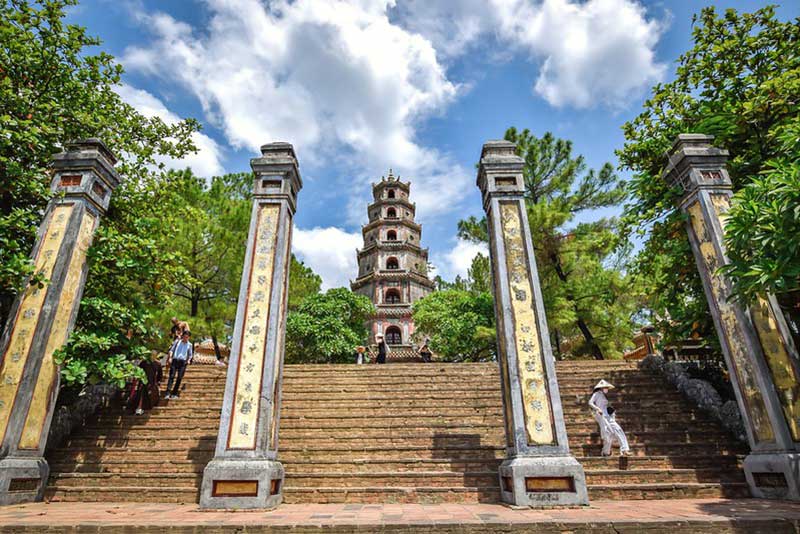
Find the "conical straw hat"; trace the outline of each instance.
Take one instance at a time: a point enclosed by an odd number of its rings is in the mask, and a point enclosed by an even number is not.
[[[598,382],[597,385],[594,386],[594,390],[606,388],[613,389],[615,386],[603,379]]]

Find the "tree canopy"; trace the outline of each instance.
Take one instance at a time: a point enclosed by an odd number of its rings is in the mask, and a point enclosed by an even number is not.
[[[491,269],[488,257],[478,253],[473,260],[466,279],[458,277],[452,284],[438,278],[438,290],[415,302],[413,306],[413,317],[415,325],[415,340],[420,343],[427,338],[431,349],[436,353],[438,358],[449,361],[482,361],[494,359],[496,349],[495,315],[491,289]]]
[[[374,312],[374,307],[367,297],[356,294],[345,288],[335,288],[322,293],[308,295],[295,311],[288,315],[286,330],[286,363],[335,363],[352,362],[354,355],[355,347],[366,343],[368,333],[365,324],[367,320]]]
[[[552,341],[558,355],[563,343],[572,355],[589,354],[598,359],[620,355],[631,336],[631,318],[638,305],[631,290],[631,282],[613,263],[615,251],[619,244],[616,219],[603,219],[593,222],[575,222],[576,217],[592,210],[619,204],[624,196],[623,187],[610,164],[604,164],[599,171],[588,169],[582,156],[573,156],[571,141],[556,139],[550,132],[538,139],[527,129],[520,131],[512,127],[506,131],[505,138],[517,144],[517,152],[524,160],[525,199]],[[459,222],[459,237],[476,242],[486,242],[488,238],[486,220],[470,217]]]
[[[796,155],[796,143],[791,142],[793,124],[797,123],[800,88],[800,24],[798,20],[782,22],[776,18],[774,7],[766,7],[749,14],[730,9],[720,14],[713,8],[705,8],[695,17],[692,33],[693,47],[679,58],[673,81],[655,86],[640,115],[623,126],[626,142],[618,153],[622,167],[633,172],[624,219],[627,230],[639,232],[646,240],[643,249],[629,266],[648,297],[648,305],[667,340],[697,335],[710,340],[716,338],[698,274],[695,268],[681,215],[674,208],[680,192],[667,186],[661,178],[668,152],[678,133],[702,133],[716,135],[715,144],[730,151],[729,171],[737,194],[729,220],[729,252],[736,265],[729,270],[739,293],[746,295],[765,290],[780,291],[797,287],[796,252],[798,246],[796,197],[791,194],[793,168],[788,157]],[[775,189],[774,196],[765,194]]]

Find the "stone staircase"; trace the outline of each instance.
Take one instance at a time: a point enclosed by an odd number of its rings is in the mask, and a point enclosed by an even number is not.
[[[499,495],[497,467],[504,456],[502,410],[497,364],[413,364],[383,365],[290,365],[285,368],[279,456],[287,471],[284,493],[286,503],[382,503],[497,502]],[[558,362],[557,369],[571,450],[585,467],[591,500],[723,497],[748,496],[740,466],[745,449],[712,420],[691,407],[660,377],[637,370],[634,362]],[[109,409],[50,455],[51,477],[45,497],[53,501],[197,502],[203,467],[213,455],[226,369],[210,366],[193,366],[186,372],[184,394],[141,417]],[[600,457],[601,444],[596,425],[586,405],[592,385],[602,376],[619,387],[608,396],[631,443],[632,457]]]

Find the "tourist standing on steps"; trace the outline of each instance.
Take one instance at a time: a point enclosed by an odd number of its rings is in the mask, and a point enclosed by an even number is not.
[[[424,363],[431,363],[432,352],[428,346],[429,340],[430,339],[426,338],[422,346],[418,351]]]
[[[193,355],[193,349],[192,344],[189,340],[190,336],[190,331],[183,331],[181,335],[181,339],[174,342],[168,354],[169,376],[165,399],[173,399],[181,397],[179,393],[181,382],[187,366],[192,363]],[[174,388],[172,386],[174,377],[176,378]]]
[[[364,364],[367,357],[365,353],[366,349],[366,347],[362,346],[357,346],[356,349],[356,365],[360,365]]]
[[[131,406],[135,408],[136,415],[142,415],[146,410],[150,410],[159,404],[160,398],[159,386],[163,376],[163,372],[158,353],[154,351],[150,359],[143,359],[138,366],[143,369],[147,380],[147,384],[140,381],[136,392],[131,400]]]
[[[377,334],[376,337],[377,348],[378,352],[376,360],[376,364],[385,364],[387,356],[391,351],[388,344],[386,343],[382,334]]]
[[[616,422],[614,409],[608,405],[607,392],[615,386],[604,380],[600,380],[593,390],[593,393],[589,401],[589,405],[599,426],[603,445],[602,452],[603,456],[610,456],[612,447],[616,441],[620,448],[620,456],[627,456],[629,453],[629,446],[627,438],[620,425]]]

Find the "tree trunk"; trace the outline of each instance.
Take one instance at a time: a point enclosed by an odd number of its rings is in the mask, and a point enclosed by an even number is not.
[[[583,335],[587,343],[591,348],[593,357],[597,360],[604,360],[604,357],[600,348],[583,319],[579,317],[577,320],[577,324]]]
[[[217,337],[213,334],[211,337],[215,354],[217,360],[220,361],[222,360],[222,356],[220,350]]]
[[[585,339],[586,343],[591,347],[593,357],[598,360],[603,360],[604,357],[600,348],[591,332],[585,322],[577,313],[577,305],[574,305],[577,318],[577,325]],[[557,275],[562,282],[566,284],[568,277],[562,267],[559,256],[556,252],[551,252],[550,257]],[[574,302],[572,296],[568,294],[567,299]]]

